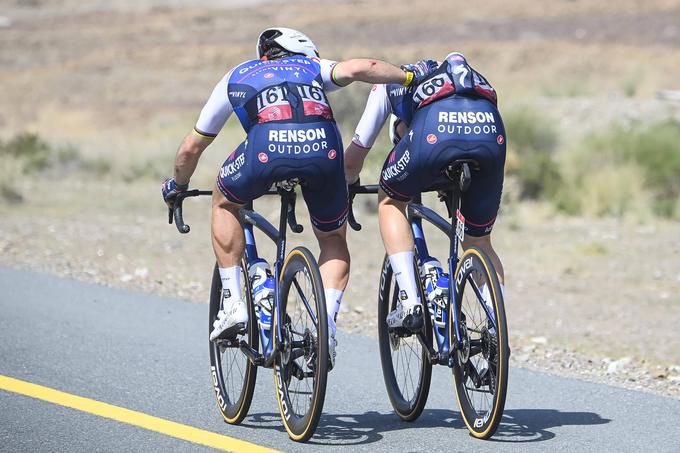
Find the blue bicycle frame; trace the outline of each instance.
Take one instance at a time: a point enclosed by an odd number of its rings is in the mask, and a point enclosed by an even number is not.
[[[253,229],[257,228],[276,244],[277,248],[276,257],[273,267],[275,282],[275,294],[274,309],[270,321],[269,329],[264,329],[258,324],[258,329],[262,346],[262,356],[252,349],[246,342],[242,341],[239,347],[249,358],[253,363],[267,367],[271,367],[278,351],[274,349],[274,339],[272,335],[275,318],[281,315],[281,296],[279,283],[286,254],[286,228],[288,223],[294,232],[302,232],[302,226],[295,221],[295,206],[296,196],[295,191],[281,189],[277,191],[271,190],[266,194],[281,194],[281,212],[278,230],[266,219],[261,215],[253,210],[252,201],[239,211],[243,226],[245,241],[245,260],[248,267],[259,258]],[[314,323],[316,323],[316,317],[301,289],[296,279],[292,281]],[[282,324],[280,318],[276,324],[276,332],[277,338],[282,338],[281,328]]]
[[[422,266],[425,259],[430,257],[423,229],[422,221],[424,220],[430,223],[445,234],[449,238],[450,244],[448,261],[449,279],[449,303],[446,309],[449,313],[443,313],[446,323],[444,327],[433,326],[438,352],[428,348],[431,356],[452,366],[449,331],[447,327],[449,322],[453,323],[455,338],[454,346],[462,344],[462,339],[457,311],[453,306],[456,296],[455,274],[458,263],[458,237],[455,233],[458,220],[456,215],[451,215],[451,221],[446,220],[433,210],[421,204],[421,197],[417,196],[413,202],[408,204],[407,212],[415,243],[418,265]],[[483,300],[478,288],[472,281],[471,285],[479,301]],[[495,325],[496,321],[486,305],[482,303],[484,310]],[[428,316],[430,308],[428,305]]]

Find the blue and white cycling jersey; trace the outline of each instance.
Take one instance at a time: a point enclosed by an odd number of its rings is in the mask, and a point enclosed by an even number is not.
[[[388,116],[394,114],[409,127],[409,131],[388,155],[383,165],[379,181],[381,189],[391,198],[406,202],[423,191],[450,184],[441,172],[442,168],[455,159],[474,159],[479,165],[479,170],[475,170],[470,187],[461,197],[461,211],[463,215],[466,234],[473,236],[485,236],[492,230],[501,199],[505,154],[505,132],[501,118],[496,106],[496,92],[481,74],[474,70],[460,53],[450,53],[435,72],[415,87],[404,88],[398,85],[375,85],[370,93],[365,110],[355,131],[352,143],[363,148],[371,148]]]
[[[284,122],[299,123],[320,121],[320,119],[333,120],[332,112],[324,93],[341,88],[333,81],[332,74],[336,61],[296,56],[273,60],[250,60],[242,63],[230,71],[218,82],[203,109],[195,126],[195,133],[210,140],[216,136],[232,113],[236,113],[245,131],[249,132],[254,125],[270,122]]]
[[[218,83],[203,109],[194,129],[196,134],[206,139],[214,139],[232,113],[236,114],[248,137],[227,158],[217,178],[217,187],[226,198],[235,203],[244,204],[257,198],[266,192],[273,182],[294,178],[303,179],[302,192],[314,226],[323,231],[334,231],[345,222],[348,210],[347,191],[344,177],[342,143],[325,92],[341,87],[333,81],[332,73],[336,62],[301,56],[293,56],[274,60],[249,60],[235,67]]]
[[[457,52],[453,52],[447,56],[438,69],[417,86],[405,87],[397,84],[379,85],[374,85],[367,101],[366,107],[360,121],[356,127],[353,142],[360,147],[367,148],[372,147],[384,123],[390,114],[394,114],[407,125],[411,124],[416,110],[431,103],[455,95],[460,95],[469,97],[486,99],[496,106],[497,98],[495,90],[482,75],[471,67],[463,55]]]

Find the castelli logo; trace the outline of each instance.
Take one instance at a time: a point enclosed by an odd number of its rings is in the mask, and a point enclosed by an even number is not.
[[[438,140],[436,135],[432,134],[429,134],[426,138],[426,139],[429,144],[433,144],[437,143]]]
[[[328,153],[328,158],[331,159],[331,160],[335,158],[337,154],[335,150],[333,149],[331,149]]]
[[[262,152],[258,154],[258,158],[260,162],[265,163],[269,162],[268,161],[268,156],[266,153]]]
[[[377,89],[377,85],[375,84],[373,85],[372,86],[371,91],[375,91]]]
[[[497,142],[500,146],[501,145],[504,143],[504,139],[503,135],[498,135],[497,138]]]
[[[266,73],[264,76],[264,78],[268,79],[274,77],[274,74],[272,73]]]

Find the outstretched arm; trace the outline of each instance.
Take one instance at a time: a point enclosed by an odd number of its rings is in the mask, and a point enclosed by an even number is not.
[[[354,59],[341,62],[333,67],[332,77],[335,83],[341,86],[344,86],[354,81],[361,81],[371,83],[398,83],[405,86],[416,85],[437,69],[438,65],[436,61],[432,60],[421,60],[414,64],[405,65],[399,68],[387,62],[375,59]]]
[[[355,81],[360,81],[370,83],[395,83],[407,85],[410,80],[408,73],[400,68],[384,61],[375,59],[352,59],[338,63],[333,69],[333,79],[338,85],[345,86]]]

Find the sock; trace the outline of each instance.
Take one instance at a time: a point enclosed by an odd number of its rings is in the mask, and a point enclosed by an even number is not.
[[[420,303],[416,281],[416,277],[413,262],[414,252],[408,251],[394,254],[389,256],[389,260],[395,277],[400,290],[399,299],[401,300],[402,306],[406,309],[410,308]]]
[[[336,331],[336,325],[337,317],[340,307],[341,300],[343,296],[343,291],[336,289],[330,288],[324,290],[325,297],[326,301],[327,312],[330,334],[334,335]]]
[[[491,296],[489,288],[487,284],[484,284],[480,290],[481,295],[486,305],[489,309],[492,314],[495,314],[494,308],[491,302]],[[505,285],[501,283],[500,286],[502,296],[505,297]]]
[[[219,271],[222,283],[224,301],[223,299],[223,307],[224,309],[226,304],[242,299],[241,284],[241,266],[233,266],[235,267],[223,268],[219,268]]]

